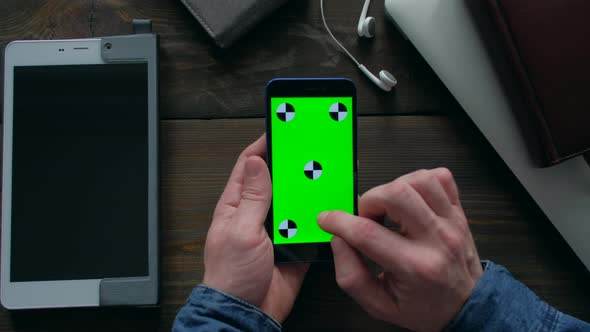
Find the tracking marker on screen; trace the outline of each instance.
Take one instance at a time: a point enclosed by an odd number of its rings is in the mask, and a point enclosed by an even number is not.
[[[279,234],[285,238],[289,239],[295,236],[297,232],[297,226],[295,222],[291,220],[285,220],[280,223],[279,228]]]
[[[312,180],[316,180],[321,176],[323,171],[322,167],[319,162],[315,161],[310,161],[305,165],[304,169],[304,173],[306,177]]]
[[[341,103],[335,103],[333,104],[332,104],[329,110],[329,113],[332,119],[339,122],[344,120],[347,116],[348,113],[345,105]]]
[[[293,106],[291,104],[287,103],[281,103],[277,108],[276,112],[277,116],[281,121],[285,122],[289,122],[293,120],[295,116],[295,110]]]

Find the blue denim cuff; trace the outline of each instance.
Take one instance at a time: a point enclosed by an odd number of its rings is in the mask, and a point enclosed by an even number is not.
[[[445,330],[450,331],[497,331],[501,330],[538,331],[552,331],[558,322],[561,313],[542,301],[527,287],[513,278],[511,274],[503,267],[495,264],[490,261],[483,261],[484,271],[473,291],[461,310],[449,324]]]
[[[199,330],[234,331],[281,331],[281,324],[255,306],[224,292],[202,285],[197,285],[189,296],[187,305],[181,309],[174,324],[173,331],[193,331],[195,328]]]

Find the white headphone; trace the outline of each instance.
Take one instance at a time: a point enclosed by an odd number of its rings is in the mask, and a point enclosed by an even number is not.
[[[372,38],[375,34],[375,21],[373,17],[366,17],[370,3],[370,0],[366,0],[363,7],[357,28],[357,32],[359,37]]]
[[[381,70],[378,78],[367,69],[364,65],[360,64],[344,46],[333,35],[326,22],[323,5],[323,0],[320,0],[321,17],[325,27],[330,36],[336,43],[349,57],[365,75],[379,87],[385,91],[389,91],[397,85],[397,80],[391,73],[385,70]],[[357,28],[358,37],[365,37],[370,38],[374,36],[375,32],[375,21],[373,17],[366,17],[369,8],[370,0],[366,0],[364,4]]]

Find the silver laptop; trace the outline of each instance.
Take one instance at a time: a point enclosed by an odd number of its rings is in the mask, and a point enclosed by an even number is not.
[[[481,38],[468,0],[385,0],[386,13],[415,46],[515,175],[588,269],[590,268],[590,168],[583,158],[579,157],[549,168],[539,168],[530,157],[525,140],[513,115],[512,107],[517,107],[510,98],[510,92],[505,89]]]

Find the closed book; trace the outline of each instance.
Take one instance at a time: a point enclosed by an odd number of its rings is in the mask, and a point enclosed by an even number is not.
[[[524,121],[526,126],[530,126],[540,153],[532,153],[541,156],[541,166],[549,166],[590,151],[590,0],[483,0],[487,5],[500,36],[516,80],[527,105],[525,110],[526,114],[518,114],[518,118]]]
[[[275,10],[288,0],[181,0],[183,3],[202,26],[215,41],[217,45],[224,48],[230,46],[241,36],[253,27],[257,23]]]

